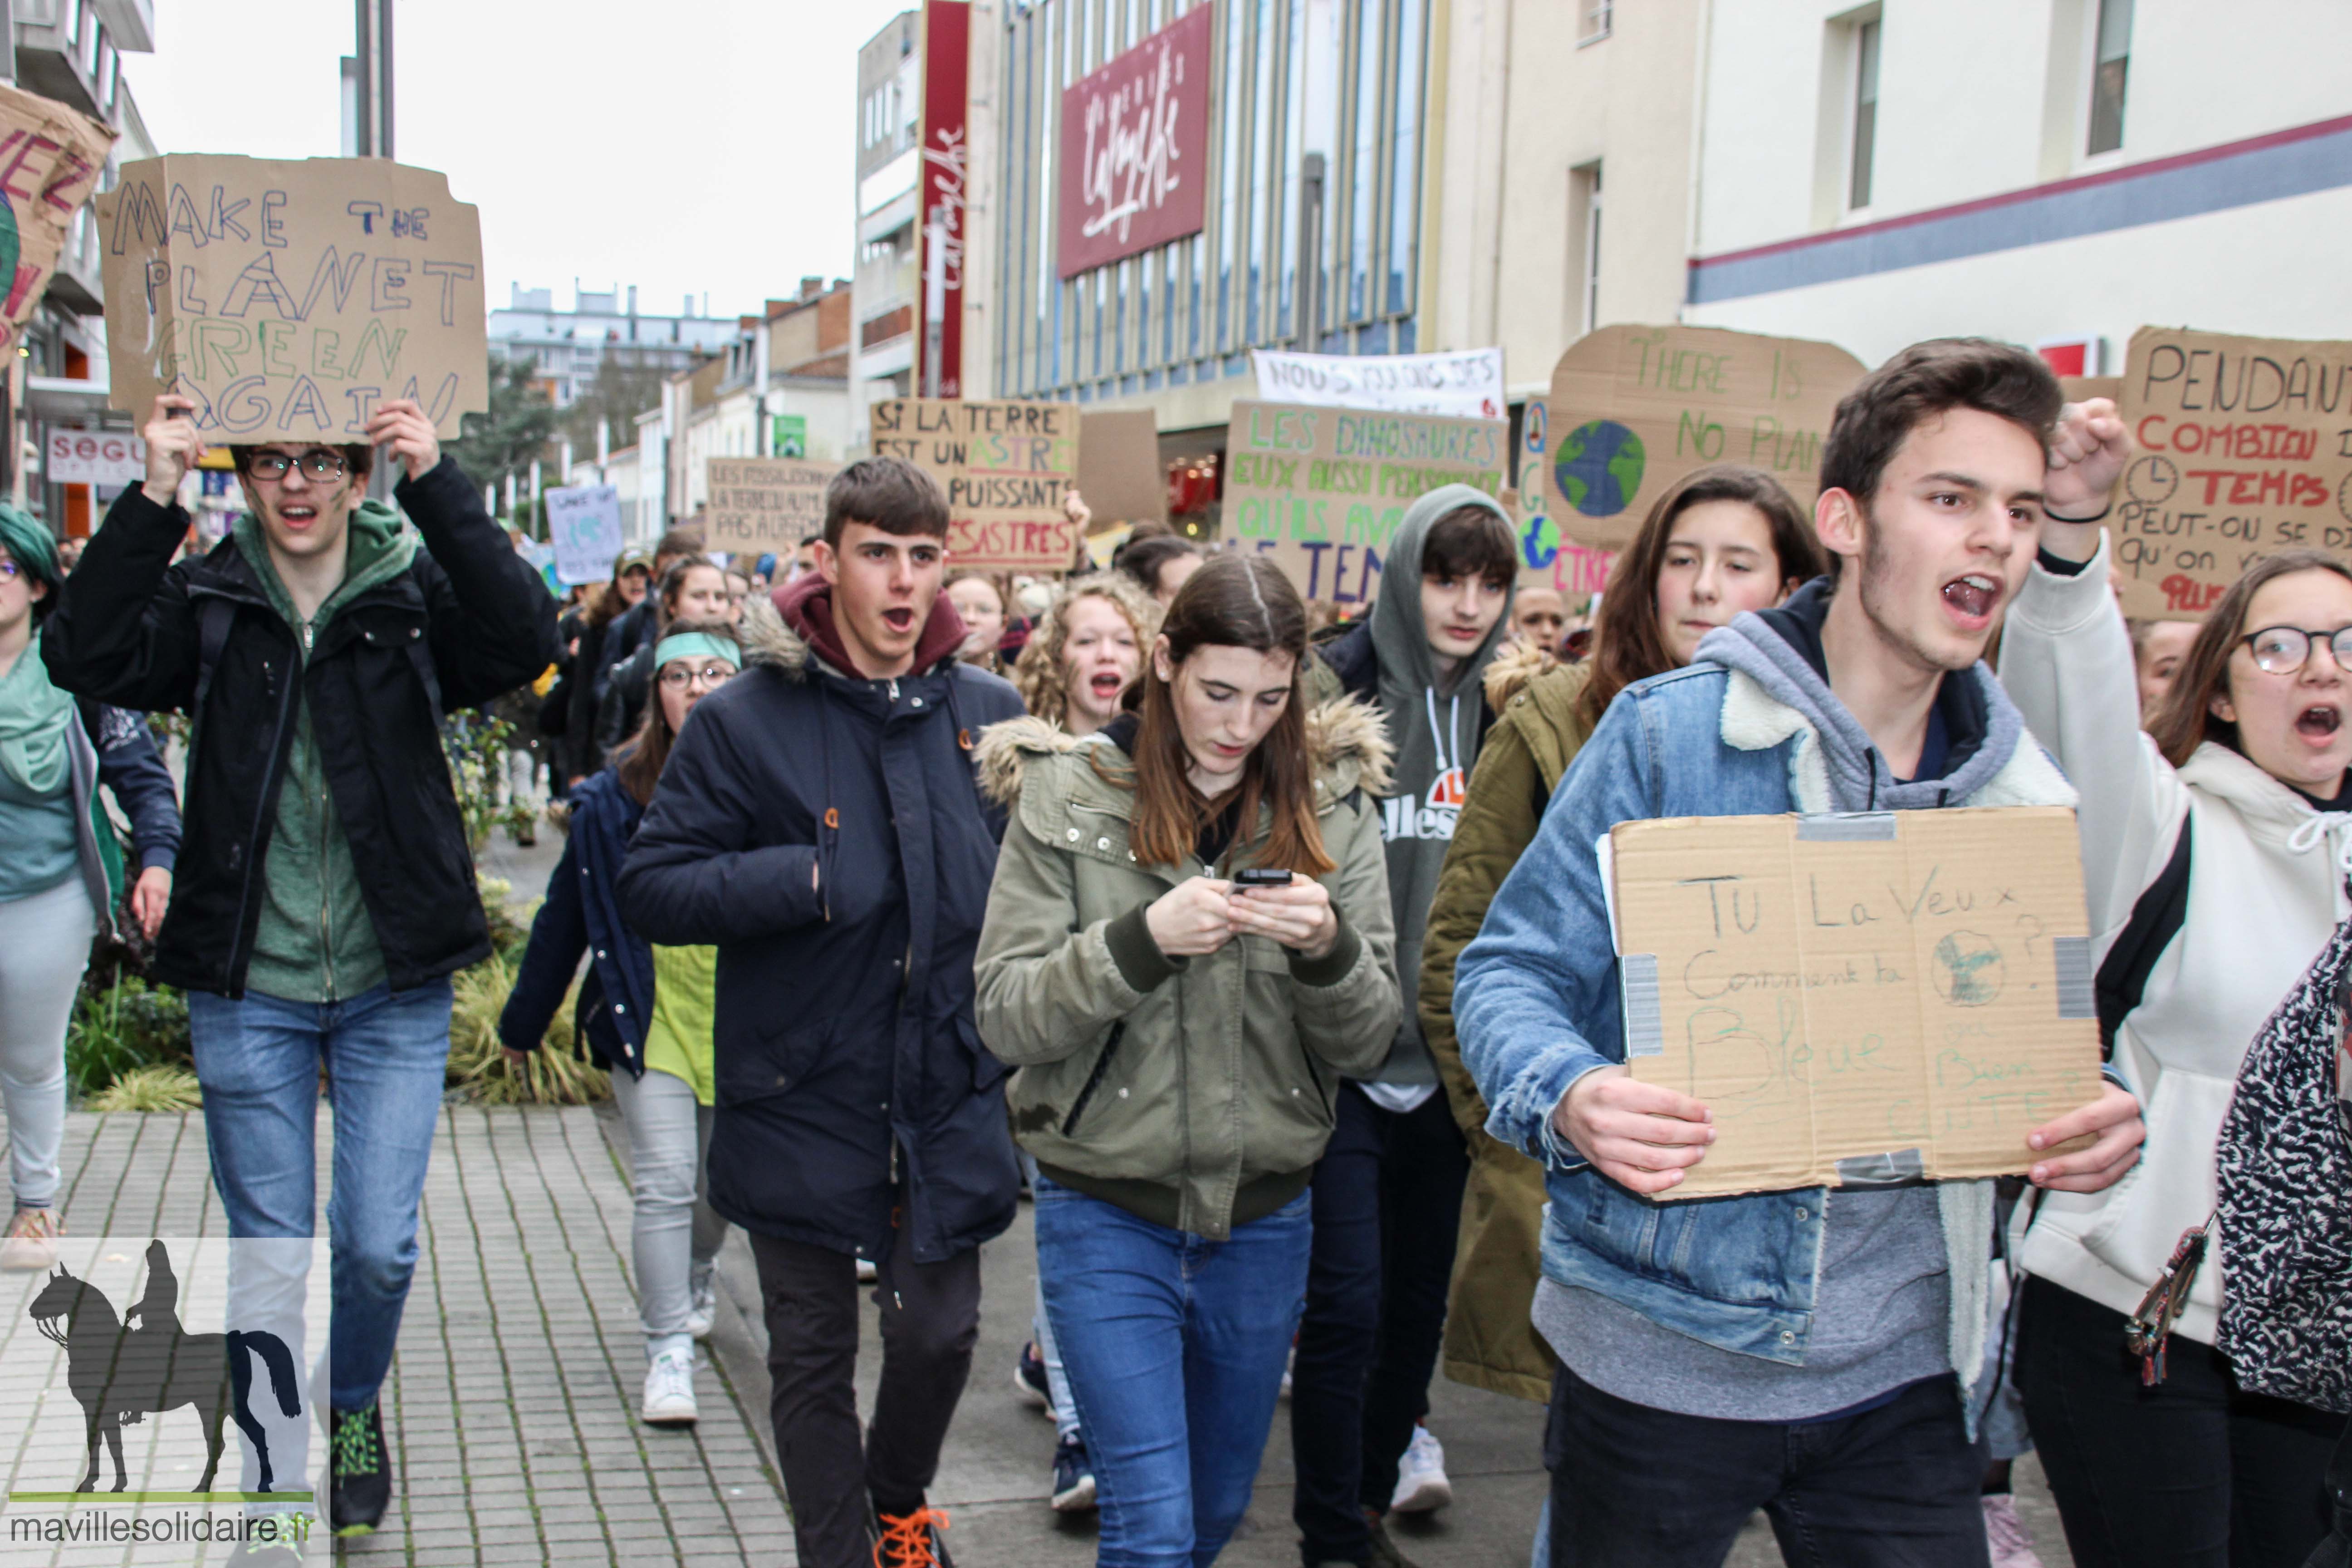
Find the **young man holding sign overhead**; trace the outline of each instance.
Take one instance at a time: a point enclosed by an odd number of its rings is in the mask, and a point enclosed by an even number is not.
[[[2095,511],[2123,461],[2121,428],[2090,430],[2039,360],[2021,350],[1969,339],[1923,343],[1899,353],[1842,402],[1826,445],[1815,525],[1834,568],[1775,610],[1744,616],[1704,638],[1695,665],[1631,686],[1613,704],[1564,778],[1537,839],[1506,882],[1457,970],[1456,1015],[1465,1060],[1492,1108],[1489,1131],[1547,1163],[1549,1197],[1535,1323],[1561,1358],[1549,1432],[1553,1561],[1583,1568],[1664,1568],[1721,1563],[1749,1513],[1765,1509],[1793,1561],[1983,1566],[1982,1468],[1959,1394],[1980,1363],[1993,1204],[1990,1182],[1787,1191],[1661,1205],[1718,1136],[1710,1106],[1628,1074],[1612,927],[1593,846],[1617,823],[1653,818],[2074,804],[2074,795],[1980,658],[2032,560],[2045,505],[2065,515]],[[2112,1082],[2095,1100],[2031,1131],[2018,1155],[2039,1187],[2095,1192],[2131,1168],[2143,1133],[2137,1100]],[[2051,467],[2058,441],[2090,456]]]
[[[364,431],[405,469],[394,496],[416,528],[364,495],[375,446],[274,439],[231,448],[251,511],[206,555],[172,564],[190,525],[175,492],[204,450],[186,396],[163,395],[147,423],[148,478],[117,500],[64,592],[42,643],[55,681],[89,698],[139,710],[187,711],[195,724],[185,799],[189,831],[152,965],[156,976],[186,990],[214,1174],[233,1238],[309,1238],[314,1226],[314,1121],[323,1062],[337,1132],[331,1199],[333,1525],[340,1533],[373,1529],[390,1500],[390,1462],[377,1407],[415,1261],[418,1207],[445,1081],[454,972],[488,956],[490,942],[437,726],[443,711],[480,703],[532,679],[556,657],[555,606],[537,573],[512,548],[415,402],[379,403]]]

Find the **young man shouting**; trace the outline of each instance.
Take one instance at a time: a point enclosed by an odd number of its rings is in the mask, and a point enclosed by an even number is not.
[[[877,457],[850,465],[830,485],[817,572],[774,592],[782,624],[761,599],[747,603],[740,632],[745,671],[702,700],[673,752],[619,879],[625,917],[652,942],[717,945],[716,1120],[707,1163],[711,1205],[751,1235],[765,1300],[774,1427],[802,1563],[809,1568],[919,1568],[945,1561],[925,1497],[978,1337],[979,1246],[1012,1223],[1018,1181],[1001,1086],[1007,1071],[982,1048],[973,1019],[974,958],[1003,822],[977,791],[971,748],[982,727],[1023,712],[1012,685],[956,658],[965,630],[940,590],[949,513],[936,484],[906,460]],[[858,1341],[856,1268],[876,1263],[884,1350],[879,1394],[862,1446],[852,1380]]]
[[[1427,1511],[1451,1500],[1441,1444],[1422,1423],[1443,1331],[1469,1156],[1421,1035],[1417,1008],[1407,1007],[1384,1064],[1370,1081],[1340,1086],[1334,1134],[1312,1177],[1314,1237],[1307,1299],[1296,1348],[1292,1427],[1297,1485],[1293,1507],[1306,1564],[1402,1563],[1381,1521],[1390,1510]],[[1469,485],[1446,485],[1414,500],[1391,537],[1371,616],[1323,649],[1324,659],[1349,692],[1380,707],[1395,755],[1392,793],[1380,803],[1399,973],[1408,997],[1416,990],[1427,918],[1474,761],[1494,717],[1483,696],[1483,674],[1507,636],[1517,562],[1513,524],[1493,499]]]
[[[1709,633],[1694,666],[1634,685],[1619,697],[1564,777],[1541,828],[1459,963],[1455,1005],[1465,1060],[1493,1108],[1488,1130],[1547,1163],[1549,1200],[1534,1321],[1561,1359],[1548,1435],[1554,1562],[1583,1568],[1714,1568],[1752,1510],[1765,1509],[1793,1561],[1981,1568],[1988,1556],[1979,1491],[1984,1464],[1967,1430],[1959,1388],[1980,1366],[1992,1206],[1990,1182],[1760,1194],[1663,1208],[1653,1201],[1705,1158],[1715,1133],[1706,1104],[1627,1077],[1615,957],[1593,843],[1619,821],[1682,816],[2074,804],[2074,795],[1980,658],[2032,561],[2045,504],[2067,516],[2094,511],[2124,460],[2121,427],[2091,435],[2081,411],[2066,411],[2068,444],[2093,456],[2052,468],[2047,454],[2063,413],[2054,377],[2026,351],[1970,339],[1924,343],[1900,353],[1842,402],[1825,447],[1815,526],[1835,568],[1775,609]],[[2137,1100],[2112,1081],[2095,1100],[2031,1132],[2021,1152],[2037,1186],[2095,1192],[2130,1169],[2144,1134]],[[2081,1152],[2040,1153],[2088,1133]]]
[[[331,1521],[340,1534],[372,1530],[390,1500],[390,1463],[377,1405],[417,1254],[415,1229],[449,1049],[452,973],[489,954],[487,925],[438,730],[444,711],[482,703],[532,679],[556,657],[556,607],[539,576],[482,510],[478,489],[440,449],[433,424],[411,400],[379,403],[364,431],[405,468],[394,497],[416,528],[364,495],[374,447],[278,441],[230,447],[250,510],[207,555],[172,564],[191,522],[175,491],[204,449],[184,396],[162,395],[145,428],[148,476],[117,500],[66,586],[42,641],[53,680],[68,690],[124,708],[188,711],[195,727],[185,795],[187,831],[152,969],[186,992],[215,1181],[235,1239],[313,1236],[315,1114],[323,1064],[337,1137],[329,1219],[332,1261]]]

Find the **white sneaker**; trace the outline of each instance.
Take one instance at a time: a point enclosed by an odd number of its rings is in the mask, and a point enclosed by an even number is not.
[[[2006,1492],[1982,1495],[1981,1502],[1990,1561],[1994,1568],[2044,1568],[2017,1512],[2013,1497]]]
[[[707,1339],[712,1331],[715,1321],[717,1300],[714,1264],[693,1265],[691,1275],[691,1307],[687,1319],[686,1331],[697,1341]]]
[[[1441,1442],[1423,1426],[1416,1426],[1411,1441],[1400,1462],[1399,1480],[1390,1508],[1393,1513],[1430,1512],[1448,1505],[1452,1500],[1451,1483],[1444,1470],[1444,1457]]]
[[[665,1349],[652,1357],[645,1381],[640,1415],[646,1424],[657,1426],[694,1426],[699,1416],[693,1384],[693,1352],[689,1350]]]

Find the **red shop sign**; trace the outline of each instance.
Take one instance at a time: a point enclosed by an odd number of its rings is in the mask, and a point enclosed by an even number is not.
[[[1063,279],[1198,232],[1205,226],[1213,6],[1204,2],[1141,43],[1064,90],[1060,145],[1058,272]]]
[[[916,391],[919,395],[947,399],[961,397],[961,371],[969,151],[967,133],[970,9],[967,0],[927,0],[923,9],[920,210],[919,217],[923,310],[918,335]]]

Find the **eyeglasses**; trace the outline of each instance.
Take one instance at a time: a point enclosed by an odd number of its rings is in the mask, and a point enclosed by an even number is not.
[[[736,668],[721,663],[715,663],[698,670],[677,664],[660,672],[660,684],[669,689],[682,691],[698,683],[707,688],[714,688],[722,684],[737,673]]]
[[[347,472],[346,461],[341,454],[322,448],[304,452],[298,459],[278,452],[254,453],[247,461],[247,471],[252,478],[279,481],[298,462],[308,479],[322,482],[341,479]]]
[[[23,570],[17,563],[11,559],[0,561],[0,581],[15,581],[24,574]]]
[[[2314,643],[2326,643],[2339,669],[2352,672],[2352,626],[2328,632],[2282,626],[2263,628],[2238,639],[2248,646],[2258,668],[2272,674],[2297,674],[2306,666]]]

